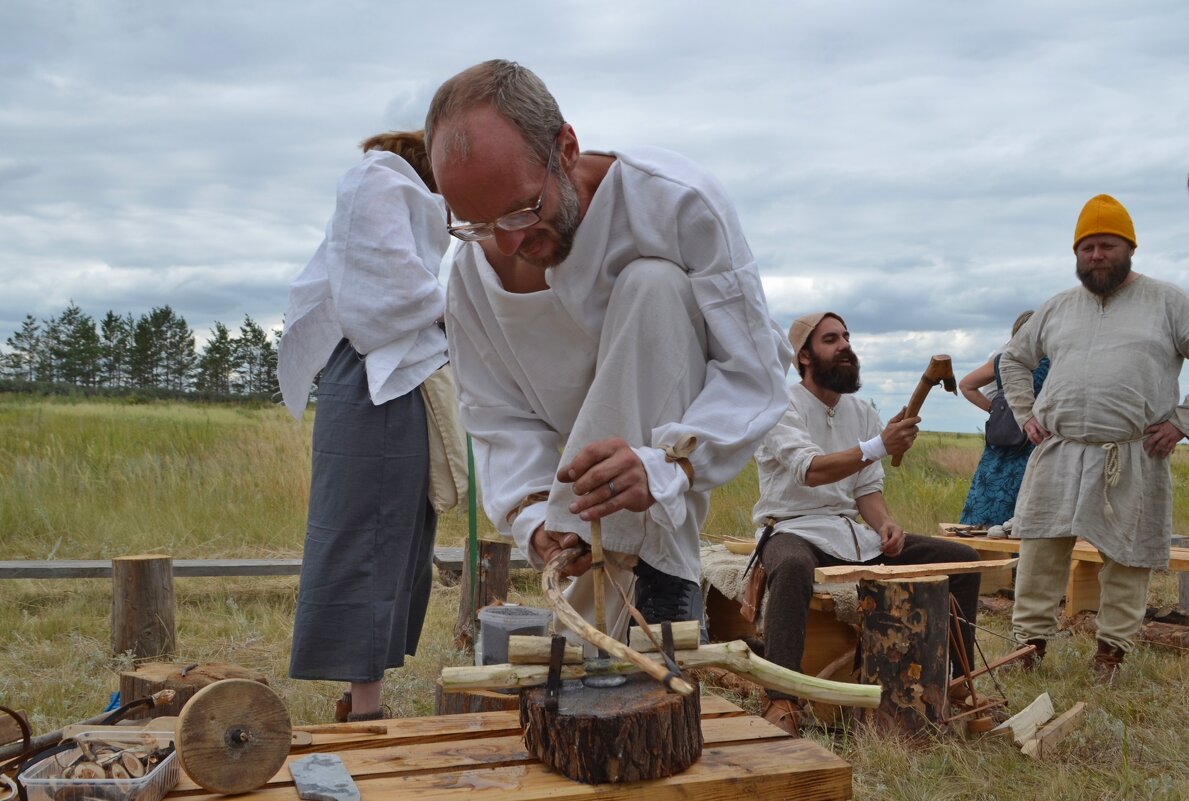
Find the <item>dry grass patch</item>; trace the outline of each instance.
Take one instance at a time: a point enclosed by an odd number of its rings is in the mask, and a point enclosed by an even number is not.
[[[300,554],[305,523],[312,413],[298,425],[277,408],[242,409],[170,403],[130,406],[116,402],[0,397],[0,544],[9,559],[96,558],[155,550],[181,558]],[[1059,711],[1082,699],[1091,705],[1084,724],[1044,763],[1027,759],[1005,743],[948,737],[911,744],[850,728],[835,736],[813,735],[854,765],[856,799],[1178,799],[1189,797],[1189,656],[1142,647],[1129,657],[1119,686],[1107,692],[1094,685],[1088,666],[1093,639],[1070,634],[1055,642],[1043,669],[1035,674],[1000,674],[1002,690],[1017,711],[1047,689]],[[131,659],[110,653],[111,582],[105,580],[9,581],[0,582],[0,704],[27,710],[38,733],[94,715],[103,708]],[[230,661],[268,674],[298,724],[327,721],[341,684],[289,680],[287,674],[297,578],[177,579],[178,660],[186,662]],[[885,491],[893,513],[907,529],[927,533],[958,517],[982,443],[981,436],[924,433],[899,469],[888,466]],[[452,643],[460,589],[437,584],[418,654],[385,678],[384,701],[396,716],[424,715],[431,711],[434,683],[441,667],[472,660]],[[706,530],[713,534],[749,537],[757,487],[754,464],[715,493]],[[1174,458],[1174,529],[1189,534],[1189,447],[1181,446]],[[990,659],[1006,651],[1007,618],[987,614],[978,639]],[[461,509],[440,520],[438,544],[459,546],[466,538],[467,516]],[[535,573],[514,574],[511,601],[542,606]],[[1167,606],[1176,600],[1176,580],[1161,574],[1154,579],[1149,602]],[[734,700],[758,713],[759,697],[732,690]],[[990,680],[981,679],[983,692],[999,693]],[[481,536],[493,532],[489,522],[480,521]]]

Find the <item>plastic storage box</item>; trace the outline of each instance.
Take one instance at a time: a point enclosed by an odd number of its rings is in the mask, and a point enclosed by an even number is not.
[[[180,775],[176,752],[171,753],[140,777],[124,779],[88,779],[62,778],[62,755],[50,756],[36,763],[19,775],[19,780],[26,788],[29,801],[73,801],[86,798],[108,801],[160,801],[177,783]],[[90,744],[109,743],[118,747],[136,747],[155,741],[157,746],[163,748],[169,745],[170,739],[166,736],[151,735],[130,727],[127,733],[108,730],[80,733],[74,738],[76,742],[84,741]]]
[[[508,638],[512,635],[545,635],[553,615],[552,610],[514,605],[487,606],[479,610],[480,632],[480,648],[476,651],[481,654],[481,665],[501,664],[507,662]]]

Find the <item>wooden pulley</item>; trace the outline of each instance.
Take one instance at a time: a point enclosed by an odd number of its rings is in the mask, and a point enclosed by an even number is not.
[[[228,794],[247,792],[261,787],[281,769],[290,751],[292,736],[291,722],[283,701],[267,685],[244,679],[228,679],[211,684],[198,691],[187,703],[179,715],[175,735],[175,744],[180,765],[189,778],[209,792]]]

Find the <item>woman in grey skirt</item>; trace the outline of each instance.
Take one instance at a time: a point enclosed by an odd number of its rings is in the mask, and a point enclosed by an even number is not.
[[[314,375],[321,369],[314,426],[311,492],[290,664],[292,678],[348,682],[349,686],[336,710],[336,719],[364,720],[382,717],[381,686],[385,669],[403,666],[405,656],[415,654],[430,594],[436,516],[428,500],[428,453],[426,413],[419,386],[447,360],[445,335],[437,323],[444,311],[445,293],[436,275],[448,242],[444,206],[434,188],[421,132],[381,134],[363,142],[364,158],[339,184],[335,211],[318,252],[291,285],[286,329],[280,343],[278,372],[285,404],[300,420]]]

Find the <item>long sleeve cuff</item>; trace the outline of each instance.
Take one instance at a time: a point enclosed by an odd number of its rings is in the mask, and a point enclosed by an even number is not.
[[[547,502],[541,501],[526,507],[517,515],[512,525],[512,535],[516,544],[524,554],[530,565],[538,571],[543,571],[545,564],[531,546],[531,538],[536,529],[545,522],[547,510]]]
[[[665,453],[659,449],[648,447],[631,448],[641,460],[648,478],[648,485],[655,502],[647,512],[655,523],[669,531],[674,531],[684,523],[687,512],[685,493],[690,489],[689,480],[686,474],[676,462],[667,461]]]

